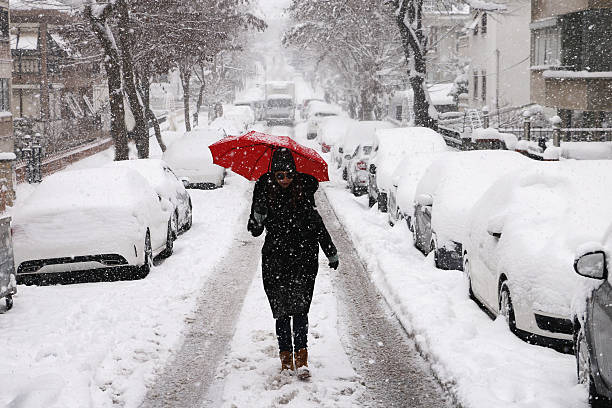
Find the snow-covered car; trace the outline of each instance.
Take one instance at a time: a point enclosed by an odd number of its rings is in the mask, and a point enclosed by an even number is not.
[[[414,245],[425,254],[433,252],[436,266],[442,269],[463,270],[463,246],[466,237],[469,215],[473,206],[490,186],[506,173],[531,165],[533,161],[516,152],[495,150],[457,152],[437,159],[427,168],[417,187],[415,194],[414,214],[412,218]]]
[[[564,161],[560,162],[535,162],[530,168],[510,173],[502,177],[484,193],[471,211],[468,236],[464,246],[464,270],[468,279],[469,292],[493,314],[504,316],[512,331],[523,337],[552,346],[570,349],[573,337],[572,304],[574,298],[583,293],[588,280],[574,273],[575,252],[604,237],[612,219],[609,191],[612,184],[612,161]]]
[[[183,184],[174,173],[168,164],[159,159],[140,159],[136,160],[126,160],[113,162],[108,166],[115,167],[123,167],[135,170],[146,179],[160,197],[170,203],[173,209],[172,214],[173,214],[172,223],[174,238],[180,233],[189,230],[192,225],[192,204],[191,199]]]
[[[236,122],[236,124],[240,125],[241,130],[244,132],[255,122],[255,114],[250,106],[225,106],[224,109],[223,118]]]
[[[338,165],[339,165],[341,158],[340,151],[337,149],[339,142],[343,140],[350,126],[354,121],[353,119],[342,116],[334,116],[325,118],[320,122],[319,127],[318,138],[321,145],[322,152],[325,153],[332,152],[332,161]]]
[[[213,163],[213,158],[208,146],[223,138],[224,134],[216,129],[198,129],[187,133],[169,146],[163,154],[162,158],[170,167],[187,188],[195,188],[210,189],[220,187],[224,185],[225,172],[224,168]]]
[[[320,122],[325,118],[342,115],[342,111],[340,107],[325,102],[313,101],[308,105],[307,114],[308,121],[307,124],[307,139],[311,140],[316,138],[318,134]]]
[[[406,155],[398,165],[392,175],[392,186],[389,192],[387,207],[389,224],[393,225],[402,220],[405,220],[410,231],[413,229],[412,222],[412,218],[414,211],[415,192],[418,184],[425,171],[431,164],[436,159],[445,154],[452,154],[452,152],[419,152]]]
[[[374,134],[377,129],[388,129],[396,126],[386,121],[355,121],[351,123],[342,143],[343,155],[341,166],[343,179],[347,180],[348,186],[355,194],[365,193],[367,190],[368,177],[367,168],[369,155],[371,154],[374,138]]]
[[[295,107],[293,95],[287,94],[270,94],[272,95],[267,95],[265,109],[265,118],[267,125],[280,124],[289,125],[293,125],[295,118]]]
[[[244,126],[240,123],[232,119],[227,118],[222,116],[213,120],[210,124],[209,128],[218,130],[225,136],[239,136],[245,133]]]
[[[577,274],[589,278],[585,290],[577,296],[573,304],[574,314],[574,348],[576,359],[578,379],[580,383],[587,386],[591,406],[610,406],[612,402],[612,362],[609,357],[612,350],[612,336],[610,332],[612,325],[612,287],[610,273],[612,269],[612,224],[610,224],[602,242],[586,242],[580,249],[574,262],[574,268]]]
[[[369,207],[378,202],[378,211],[387,212],[389,194],[393,185],[392,179],[393,173],[398,165],[405,156],[423,152],[440,152],[449,150],[442,136],[430,128],[418,127],[406,127],[391,129],[380,129],[375,132],[373,148],[368,167],[369,174],[368,189]]]
[[[134,277],[141,277],[149,273],[153,258],[167,250],[170,227],[171,210],[139,173],[127,168],[97,168],[84,170],[60,172],[47,177],[13,214],[13,235],[15,263],[18,281],[33,275],[112,268],[135,267]]]

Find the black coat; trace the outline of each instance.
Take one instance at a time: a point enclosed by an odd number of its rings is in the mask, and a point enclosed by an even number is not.
[[[319,213],[315,207],[314,194],[318,188],[318,181],[312,176],[298,172],[292,182],[285,190],[277,184],[272,173],[268,171],[255,184],[251,212],[247,228],[255,236],[261,235],[265,226],[267,232],[262,252],[262,271],[264,287],[273,313],[274,318],[291,315],[308,313],[312,298],[315,280],[318,270],[319,244],[328,258],[336,255],[337,251]],[[256,214],[266,214],[263,224],[258,222]]]

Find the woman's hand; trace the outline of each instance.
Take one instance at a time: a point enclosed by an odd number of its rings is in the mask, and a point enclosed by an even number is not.
[[[337,254],[328,258],[329,262],[328,266],[336,271],[339,266],[339,259]]]

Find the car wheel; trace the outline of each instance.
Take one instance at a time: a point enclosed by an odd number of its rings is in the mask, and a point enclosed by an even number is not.
[[[173,226],[175,225],[175,217],[174,214],[168,223],[166,243],[166,247],[160,255],[164,258],[168,258],[172,255],[175,237],[175,230]]]
[[[610,407],[611,401],[597,392],[593,378],[592,367],[590,361],[590,355],[587,341],[583,330],[579,330],[577,337],[575,340],[575,350],[577,369],[577,374],[578,382],[587,386],[589,393],[589,401],[592,407]]]
[[[12,309],[13,305],[13,299],[12,295],[8,295],[5,297],[5,301],[6,309],[7,311]]]
[[[464,256],[464,262],[463,269],[468,282],[468,294],[470,299],[472,300],[476,300],[476,299],[473,292],[471,280],[471,276],[470,263],[466,253]]]
[[[506,282],[503,282],[500,288],[499,295],[499,314],[504,317],[511,331],[514,333],[516,332],[516,323],[510,291]]]
[[[193,222],[193,209],[191,200],[190,198],[189,203],[187,210],[186,218],[187,220],[184,226],[183,230],[186,231],[190,230],[192,226]]]
[[[139,278],[143,278],[148,275],[153,265],[153,254],[151,242],[150,233],[148,229],[147,230],[145,238],[144,255],[144,261],[143,265],[139,269]]]

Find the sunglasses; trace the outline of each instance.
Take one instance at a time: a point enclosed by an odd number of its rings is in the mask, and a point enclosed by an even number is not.
[[[295,177],[295,173],[293,172],[276,172],[275,175],[276,179],[280,181],[284,180],[285,179],[292,179]]]

